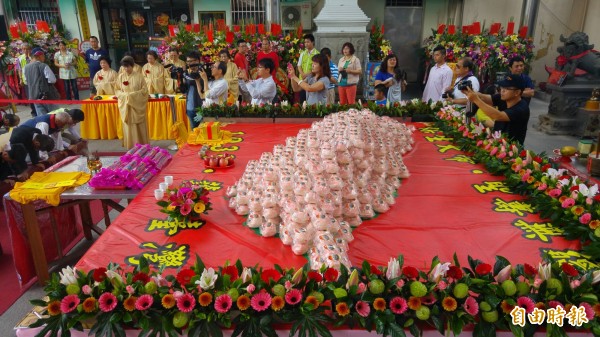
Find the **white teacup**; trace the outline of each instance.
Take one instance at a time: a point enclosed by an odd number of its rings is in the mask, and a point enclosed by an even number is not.
[[[159,201],[163,199],[165,190],[159,189],[155,189],[154,191],[154,195],[155,199]]]

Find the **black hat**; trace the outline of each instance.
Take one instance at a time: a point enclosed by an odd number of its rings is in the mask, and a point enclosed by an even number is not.
[[[522,90],[524,90],[526,86],[525,81],[522,75],[518,75],[510,74],[504,77],[504,79],[496,83],[501,87],[508,88],[509,88],[513,87]]]

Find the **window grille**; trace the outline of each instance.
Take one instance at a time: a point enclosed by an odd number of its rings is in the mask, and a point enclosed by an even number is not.
[[[423,7],[423,0],[386,0],[386,6],[393,7]]]
[[[47,22],[50,24],[54,23],[61,24],[60,13],[58,4],[58,0],[20,0],[15,3],[17,4],[18,18],[27,23],[28,28],[36,30],[36,20],[42,20]]]
[[[266,22],[266,17],[265,0],[231,0],[231,10],[232,20],[234,24],[251,23],[262,23]]]

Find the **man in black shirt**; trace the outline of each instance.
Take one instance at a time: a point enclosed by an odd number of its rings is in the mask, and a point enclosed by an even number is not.
[[[522,98],[522,94],[525,88],[525,82],[522,76],[510,74],[497,84],[500,86],[500,96],[496,95],[492,96],[479,94],[469,89],[465,93],[470,101],[474,103],[487,115],[495,121],[494,126],[494,130],[500,131],[508,136],[508,138],[523,144],[527,133],[527,126],[530,116],[529,105]],[[499,106],[498,110],[492,106]]]
[[[40,162],[39,155],[39,151],[51,151],[54,149],[55,143],[53,139],[47,135],[43,135],[39,129],[22,125],[14,129],[10,138],[11,147],[14,144],[22,144],[29,155],[32,164],[36,165]],[[40,164],[40,168],[45,169],[44,165]]]

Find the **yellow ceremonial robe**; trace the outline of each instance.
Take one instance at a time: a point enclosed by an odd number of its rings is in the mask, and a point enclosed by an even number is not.
[[[164,64],[167,65],[171,64],[172,66],[166,69],[169,74],[169,78],[173,66],[178,68],[182,68],[185,70],[187,67],[186,62],[178,58],[174,61],[168,58],[164,60]],[[173,91],[175,92],[179,92],[179,84],[177,80],[171,78]],[[179,80],[183,81],[183,78]]]
[[[133,72],[136,73],[140,73],[140,75],[142,71],[142,67],[140,65],[136,64],[134,64],[133,68]],[[125,69],[122,65],[119,69],[118,73],[119,75],[125,72]]]
[[[118,75],[116,71],[110,68],[108,71],[101,69],[96,74],[93,79],[93,83],[97,91],[97,95],[114,95],[115,91],[114,87],[117,80]]]
[[[226,73],[224,77],[228,84],[228,96],[234,96],[234,103],[237,99],[239,94],[239,84],[238,73],[239,69],[235,63],[230,60],[227,64],[227,69]]]
[[[118,105],[123,126],[123,143],[125,148],[129,149],[133,147],[136,143],[145,144],[149,143],[149,139],[147,127],[147,119],[146,115],[148,98],[148,91],[146,83],[142,74],[133,72],[130,74],[125,73],[119,75],[115,87],[116,95],[118,98]]]
[[[150,95],[157,94],[174,94],[173,85],[173,81],[171,80],[169,72],[165,69],[163,65],[157,62],[152,65],[149,63],[145,64],[142,68],[142,74],[147,84],[148,92]]]

